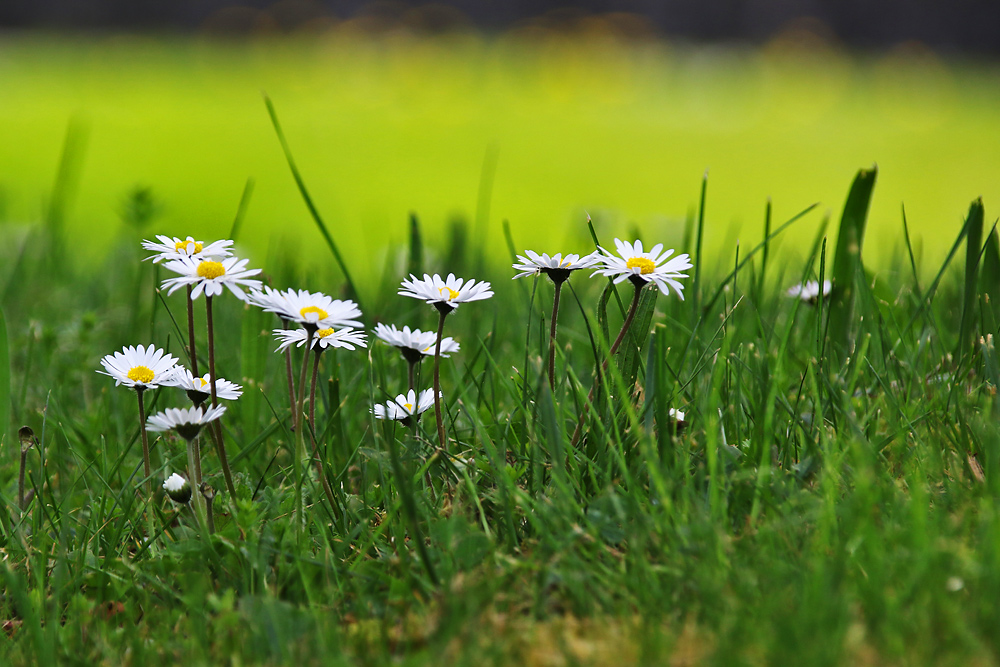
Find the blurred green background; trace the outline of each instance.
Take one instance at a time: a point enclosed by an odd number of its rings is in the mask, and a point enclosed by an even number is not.
[[[857,168],[879,164],[866,257],[884,265],[902,238],[900,205],[904,205],[926,271],[934,270],[957,234],[970,199],[983,195],[989,221],[1000,190],[1000,68],[982,61],[941,58],[915,43],[867,54],[846,53],[806,27],[792,27],[760,46],[681,45],[651,38],[627,39],[595,20],[589,29],[568,34],[511,30],[490,36],[468,31],[431,37],[400,30],[372,34],[346,22],[319,34],[226,41],[199,37],[143,37],[108,34],[70,37],[48,33],[8,33],[0,39],[0,218],[7,227],[44,218],[69,125],[81,140],[65,216],[70,243],[82,261],[97,262],[122,230],[124,201],[135,186],[150,187],[160,214],[143,232],[216,238],[228,234],[247,178],[256,182],[238,244],[260,265],[276,240],[297,248],[309,263],[330,260],[288,170],[262,101],[262,91],[271,96],[300,169],[351,268],[362,280],[382,273],[388,246],[405,241],[409,212],[419,214],[431,249],[442,251],[448,227],[454,219],[485,222],[486,240],[497,262],[508,258],[500,221],[509,219],[518,249],[582,252],[591,247],[584,219],[589,211],[606,240],[637,228],[647,240],[680,245],[686,220],[697,204],[702,173],[709,169],[706,251],[731,253],[736,237],[747,247],[760,239],[766,199],[772,197],[776,224],[816,201],[822,205],[783,237],[781,247],[792,259],[804,256],[826,210],[836,219]],[[496,169],[487,208],[479,190],[493,163]]]

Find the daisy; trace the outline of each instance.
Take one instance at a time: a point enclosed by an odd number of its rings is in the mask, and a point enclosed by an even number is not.
[[[213,407],[170,408],[149,417],[146,423],[145,430],[152,432],[162,432],[172,430],[185,439],[189,441],[194,439],[204,426],[217,419],[226,412],[226,407],[221,405]]]
[[[221,294],[224,285],[240,300],[247,301],[246,295],[240,287],[244,286],[253,289],[261,287],[261,281],[249,277],[261,273],[261,269],[246,269],[247,259],[240,259],[232,256],[216,261],[212,259],[200,259],[196,257],[184,257],[166,262],[165,267],[180,275],[163,281],[162,286],[170,295],[183,286],[193,286],[190,299],[197,299],[203,291],[207,297],[217,296]]]
[[[451,311],[455,309],[462,303],[493,297],[490,282],[470,280],[466,281],[451,274],[446,279],[442,279],[438,274],[431,275],[425,274],[421,280],[412,274],[409,279],[404,279],[401,284],[403,289],[398,290],[399,295],[422,299],[441,310]]]
[[[519,262],[512,265],[514,269],[520,271],[513,279],[544,273],[552,280],[554,287],[553,309],[550,321],[548,368],[549,381],[551,390],[555,392],[555,357],[558,314],[561,291],[563,283],[570,277],[572,271],[591,267],[602,259],[596,252],[585,256],[581,259],[579,255],[569,254],[564,257],[560,252],[550,257],[547,253],[540,255],[528,249],[525,256],[517,255]]]
[[[103,357],[101,363],[105,370],[97,372],[113,377],[117,385],[125,385],[138,391],[170,384],[174,374],[177,370],[177,359],[152,345],[146,346],[123,347],[122,351]]]
[[[171,381],[172,385],[185,389],[188,397],[196,406],[200,405],[211,396],[210,375],[196,376],[186,368],[179,367]],[[242,386],[221,378],[216,383],[217,398],[228,400],[235,400],[242,395]]]
[[[191,500],[192,492],[191,487],[186,479],[177,473],[173,473],[163,481],[163,489],[173,501],[182,504],[186,504]]]
[[[375,326],[375,335],[381,340],[394,347],[398,348],[407,360],[419,361],[423,356],[433,356],[437,336],[432,331],[424,332],[419,329],[410,330],[407,325],[401,330],[394,325],[387,326],[380,323]],[[446,357],[460,350],[460,345],[449,336],[441,340],[441,356]]]
[[[143,426],[145,422],[144,393],[147,389],[170,384],[177,369],[177,359],[152,345],[140,347],[123,347],[122,351],[103,357],[101,363],[105,370],[97,372],[114,377],[117,386],[122,384],[136,390],[137,396],[144,469],[147,494],[152,495],[152,488],[150,483],[151,471],[148,440]]]
[[[395,399],[384,404],[377,404],[369,411],[378,419],[385,419],[401,421],[408,426],[412,417],[419,420],[419,416],[434,404],[434,393],[432,389],[428,389],[421,391],[418,397],[415,391],[411,389],[407,394],[399,394]]]
[[[142,241],[143,249],[156,253],[145,259],[158,263],[164,260],[175,260],[189,257],[208,258],[223,258],[228,257],[232,254],[229,249],[233,244],[233,240],[221,240],[206,244],[189,236],[183,239],[161,235],[156,235],[158,242],[146,240]]]
[[[540,256],[532,250],[526,250],[525,256],[517,255],[518,262],[511,267],[520,272],[512,279],[543,273],[557,284],[563,282],[568,279],[572,271],[590,267],[601,258],[595,252],[581,258],[578,254],[567,254],[564,258],[560,252],[550,257],[546,252]]]
[[[688,276],[680,272],[694,266],[690,263],[688,254],[683,254],[666,261],[674,252],[673,248],[660,254],[663,244],[657,244],[651,248],[649,252],[643,252],[642,242],[638,240],[631,244],[616,238],[615,243],[620,257],[617,257],[602,247],[598,247],[601,254],[594,263],[599,266],[592,275],[600,274],[612,278],[616,284],[628,279],[639,288],[649,282],[653,283],[665,294],[669,294],[671,286],[678,296],[683,300],[683,285],[677,280]]]
[[[334,328],[360,326],[362,313],[355,302],[348,300],[338,300],[319,292],[312,293],[306,290],[289,289],[283,292],[266,287],[262,290],[252,290],[248,299],[251,304],[259,306],[268,312],[274,312],[283,320],[295,322],[307,327]]]
[[[329,347],[342,348],[353,350],[357,347],[366,347],[366,333],[348,326],[340,329],[329,328],[317,329],[314,335],[303,329],[290,330],[280,329],[273,330],[274,335],[282,342],[276,351],[283,351],[294,345],[298,347],[303,347],[307,340],[311,338],[310,349],[318,350],[324,350]]]
[[[451,274],[444,280],[438,274],[430,275],[425,273],[422,280],[411,274],[409,279],[404,279],[401,284],[402,288],[398,291],[399,295],[422,299],[436,307],[440,314],[435,347],[433,377],[434,402],[440,447],[446,450],[446,436],[440,401],[441,392],[439,375],[443,330],[446,316],[464,302],[487,299],[493,296],[489,282],[471,280],[466,281]]]
[[[787,296],[794,298],[798,298],[809,303],[815,304],[818,300],[820,293],[820,286],[818,281],[812,280],[793,286],[786,291]],[[822,289],[822,295],[825,297],[830,294],[832,287],[832,282],[824,279]]]

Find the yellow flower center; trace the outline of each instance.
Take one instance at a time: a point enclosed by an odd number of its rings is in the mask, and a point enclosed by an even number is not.
[[[136,383],[147,384],[153,381],[154,377],[154,371],[145,366],[136,366],[129,370],[127,375],[128,379]]]
[[[221,263],[213,261],[203,261],[198,265],[197,272],[199,277],[207,279],[214,279],[219,277],[225,275],[225,267]]]
[[[192,243],[192,241],[185,240],[183,241],[179,241],[175,243],[175,252],[183,252],[187,253],[187,247],[189,243]],[[193,254],[201,253],[203,249],[203,244],[194,240],[194,250]]]
[[[459,296],[459,292],[453,290],[446,286],[439,289],[439,293],[443,295],[447,290],[448,296],[448,302],[455,298]]]
[[[327,328],[325,329],[321,329],[316,332],[316,335],[320,338],[324,338],[329,336],[334,333],[334,328]]]
[[[200,383],[200,387],[203,388],[208,385],[208,381],[202,378],[196,378],[196,381]]]
[[[564,265],[568,267],[571,263],[569,259],[565,258],[565,259],[561,260],[559,264],[560,268],[564,266]]]
[[[405,403],[403,407],[409,412],[412,412],[413,408],[413,404],[409,403]]]
[[[316,306],[308,306],[300,309],[300,314],[303,318],[307,318],[308,314],[316,314],[318,320],[326,319],[328,316],[328,312]]]
[[[628,260],[626,266],[630,269],[638,267],[642,276],[653,272],[655,268],[655,265],[653,261],[647,258],[641,257],[633,257]]]

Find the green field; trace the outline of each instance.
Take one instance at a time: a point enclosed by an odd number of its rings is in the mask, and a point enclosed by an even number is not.
[[[516,241],[529,247],[565,242],[582,251],[586,244],[585,211],[610,233],[633,225],[679,244],[704,171],[710,169],[709,248],[732,250],[734,238],[759,241],[766,197],[772,197],[776,217],[786,217],[817,201],[817,213],[787,234],[785,248],[794,251],[814,235],[824,210],[839,210],[848,178],[858,168],[878,162],[881,179],[872,212],[873,262],[886,259],[901,233],[900,205],[905,203],[911,230],[932,265],[942,260],[944,239],[953,237],[969,199],[982,195],[988,207],[1000,198],[1000,163],[986,147],[1000,143],[1000,71],[993,65],[943,60],[913,47],[882,54],[854,56],[802,39],[777,40],[761,50],[715,47],[679,47],[654,41],[624,43],[600,32],[575,35],[420,38],[400,32],[374,36],[344,27],[322,36],[234,43],[121,36],[73,37],[4,35],[0,40],[0,219],[15,223],[39,220],[52,188],[68,123],[74,119],[83,137],[75,195],[66,215],[74,246],[95,260],[119,227],[121,201],[136,184],[148,186],[163,205],[159,228],[182,235],[195,228],[212,237],[227,234],[247,177],[256,183],[240,241],[261,260],[275,237],[289,239],[317,260],[311,221],[292,182],[262,103],[262,90],[273,98],[290,143],[317,204],[362,274],[390,243],[404,240],[408,213],[417,212],[432,239],[440,238],[454,216],[480,221],[493,248],[504,248],[499,222],[509,219]],[[479,205],[481,174],[488,154],[497,158],[489,207]]]

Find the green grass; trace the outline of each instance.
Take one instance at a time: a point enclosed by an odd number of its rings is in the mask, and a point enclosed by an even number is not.
[[[521,244],[586,244],[585,210],[604,234],[636,224],[678,245],[704,169],[712,170],[712,204],[707,210],[706,247],[715,252],[757,236],[766,198],[772,197],[775,218],[786,218],[816,201],[820,212],[841,209],[843,174],[878,161],[881,184],[872,204],[872,247],[895,247],[904,201],[921,271],[932,272],[961,224],[960,212],[977,196],[997,201],[1000,168],[985,147],[1000,142],[998,73],[994,64],[943,60],[915,49],[854,56],[818,44],[779,40],[760,50],[675,46],[650,40],[625,44],[600,31],[575,35],[419,38],[400,31],[374,36],[345,24],[324,36],[231,43],[175,38],[5,35],[0,54],[4,94],[0,102],[0,219],[19,224],[44,218],[69,121],[79,129],[80,147],[65,218],[70,245],[90,261],[102,260],[118,229],[126,195],[138,184],[151,187],[161,212],[157,227],[184,235],[193,225],[211,237],[227,235],[248,177],[256,183],[240,235],[241,245],[260,257],[279,239],[315,261],[328,259],[314,239],[312,222],[282,159],[260,93],[269,93],[315,201],[362,283],[380,274],[387,242],[404,243],[408,215],[418,213],[434,246],[443,246],[452,217],[463,216],[486,239],[494,260],[504,256],[500,221],[508,219]],[[805,257],[812,229],[794,230],[782,241],[786,251]],[[491,189],[481,189],[481,172],[489,154],[497,161]],[[884,252],[873,252],[868,261],[889,264]]]
[[[239,496],[216,498],[217,535],[203,541],[188,515],[160,494],[143,498],[134,395],[96,372],[100,357],[121,345],[152,341],[182,353],[170,314],[183,325],[183,298],[154,293],[163,271],[142,259],[136,234],[121,236],[101,270],[54,265],[51,254],[67,243],[49,228],[33,228],[24,243],[3,243],[4,264],[15,278],[3,301],[10,347],[13,426],[29,424],[41,440],[29,457],[29,487],[37,492],[22,516],[16,507],[17,445],[8,431],[0,467],[0,521],[5,589],[0,612],[9,636],[0,645],[5,662],[115,664],[170,660],[195,664],[441,664],[642,664],[996,664],[1000,558],[1000,432],[994,418],[1000,373],[992,338],[967,349],[959,321],[975,327],[975,338],[998,332],[984,323],[992,312],[957,266],[943,266],[932,284],[916,280],[908,261],[888,266],[875,278],[856,268],[850,291],[812,305],[784,297],[784,286],[843,263],[815,253],[802,263],[775,262],[760,276],[763,247],[747,243],[711,258],[686,285],[686,300],[660,296],[603,377],[591,410],[583,411],[594,368],[620,324],[632,288],[625,282],[617,299],[602,280],[577,274],[564,294],[556,391],[551,393],[542,371],[551,285],[511,280],[501,257],[476,272],[494,282],[495,298],[462,306],[446,324],[463,349],[442,367],[452,457],[434,455],[435,426],[428,412],[416,436],[370,418],[368,406],[405,388],[405,364],[384,346],[327,356],[316,410],[321,449],[338,507],[329,506],[310,466],[302,486],[305,525],[294,520],[295,491],[283,363],[265,334],[277,321],[228,297],[218,301],[219,374],[243,381],[248,391],[223,419]],[[394,294],[401,272],[388,269],[366,303],[367,319],[431,327],[437,317],[432,307]],[[482,249],[473,243],[460,253],[424,238],[422,252],[407,251],[417,267],[470,275]],[[305,270],[295,256],[275,250],[262,265],[277,285],[328,286],[335,269]],[[154,442],[154,478],[184,466],[183,445],[169,436]],[[858,176],[843,219],[865,238],[864,194],[875,183],[871,173]],[[826,319],[849,298],[850,322],[835,336]],[[206,443],[204,467],[216,489],[224,489],[215,455]],[[167,388],[148,397],[156,408],[181,404],[181,396]],[[685,410],[689,427],[679,433],[667,415],[671,406]],[[776,216],[771,244],[790,229]],[[967,229],[982,221],[975,202]],[[583,438],[570,438],[583,412]]]
[[[625,664],[992,665],[1000,662],[1000,464],[996,295],[1000,258],[989,206],[995,166],[972,150],[995,134],[990,70],[970,65],[935,71],[938,84],[962,94],[930,105],[923,72],[914,93],[888,64],[842,58],[811,64],[766,52],[734,62],[724,53],[545,42],[530,49],[470,38],[443,46],[396,36],[380,41],[263,42],[234,46],[112,38],[73,44],[10,41],[0,56],[9,90],[0,109],[11,142],[0,142],[4,220],[44,223],[0,226],[1,361],[0,394],[12,407],[0,449],[0,621],[3,664],[388,664]],[[216,497],[216,536],[204,541],[189,515],[161,495],[145,498],[134,395],[96,372],[101,357],[125,345],[154,342],[183,357],[184,297],[155,292],[166,271],[142,260],[139,239],[163,229],[211,237],[227,235],[240,208],[239,237],[273,284],[339,293],[345,280],[296,188],[258,91],[269,92],[308,192],[357,285],[367,320],[432,328],[433,308],[394,294],[406,270],[451,272],[493,281],[495,298],[462,306],[446,323],[463,348],[442,366],[451,456],[435,455],[436,425],[428,412],[415,435],[372,420],[368,408],[405,389],[406,365],[384,346],[326,356],[316,409],[321,451],[337,506],[330,506],[311,466],[298,494],[283,364],[268,333],[278,320],[223,295],[216,310],[219,373],[247,388],[223,419],[238,495]],[[605,245],[634,225],[643,241],[700,249],[682,300],[646,292],[633,330],[585,410],[594,375],[633,295],[577,273],[563,292],[555,392],[543,375],[552,287],[546,280],[511,282],[510,253],[526,249],[581,252],[592,248],[581,207],[595,214],[594,232]],[[154,485],[186,462],[182,443],[169,436],[153,442]],[[838,290],[814,305],[786,298],[784,289],[805,277],[834,277]],[[18,428],[25,424],[40,438],[29,454],[27,508],[17,509]],[[499,151],[492,196],[479,186],[493,131]],[[69,98],[86,110],[60,162]],[[205,442],[204,467],[215,489],[224,489],[217,457]],[[149,394],[147,410],[183,404],[176,390]],[[720,156],[696,208],[699,174],[711,155]],[[740,244],[719,234],[733,219],[746,222]],[[684,409],[688,427],[678,433],[668,409]],[[445,224],[455,208],[474,220],[464,227]],[[154,193],[122,200],[136,181]],[[597,78],[583,76],[581,58],[599,66]],[[646,85],[657,74],[669,73],[667,87]]]

